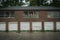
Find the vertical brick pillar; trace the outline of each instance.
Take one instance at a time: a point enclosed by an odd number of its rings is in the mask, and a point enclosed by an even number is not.
[[[42,21],[42,31],[44,31],[44,21]]]
[[[32,22],[30,22],[30,32],[32,32]]]
[[[8,22],[6,22],[6,32],[8,32]]]
[[[18,22],[18,32],[20,32],[20,22]]]
[[[56,32],[56,22],[54,20],[54,32]]]

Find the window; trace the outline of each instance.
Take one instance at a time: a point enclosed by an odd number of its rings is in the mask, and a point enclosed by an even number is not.
[[[49,11],[48,14],[48,18],[60,18],[60,12],[58,11]]]
[[[5,17],[9,17],[9,12],[6,12],[5,15]]]
[[[24,11],[24,18],[39,18],[39,14],[38,16],[39,12],[40,11]]]
[[[10,12],[9,15],[9,17],[15,17],[15,13],[14,12]]]
[[[14,12],[10,12],[9,10],[9,12],[5,12],[1,11],[0,13],[0,17],[4,17],[5,18],[6,17],[11,18],[9,17],[14,17],[15,15],[15,13]]]
[[[4,12],[0,12],[0,17],[4,17]]]

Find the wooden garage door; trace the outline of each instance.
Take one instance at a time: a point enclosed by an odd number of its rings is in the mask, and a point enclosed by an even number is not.
[[[18,23],[16,22],[9,22],[8,27],[9,31],[18,30]]]
[[[32,30],[42,30],[42,22],[32,22]]]
[[[0,22],[0,31],[6,31],[6,23],[4,22]]]
[[[53,30],[54,28],[53,22],[44,22],[44,30]]]
[[[56,22],[56,30],[60,30],[60,22]]]
[[[20,22],[20,30],[30,30],[30,23],[28,22]]]

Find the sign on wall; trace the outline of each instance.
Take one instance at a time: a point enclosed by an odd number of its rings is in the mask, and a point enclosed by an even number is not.
[[[5,31],[6,29],[6,23],[4,22],[0,22],[0,31]]]
[[[30,23],[28,22],[20,22],[20,30],[30,30]]]
[[[44,22],[44,30],[53,30],[54,29],[54,25],[53,22]]]
[[[42,30],[42,23],[40,22],[32,22],[32,30]]]
[[[16,22],[9,22],[8,27],[9,32],[10,31],[14,30],[18,30],[18,23]]]
[[[56,30],[60,30],[60,22],[56,22]]]

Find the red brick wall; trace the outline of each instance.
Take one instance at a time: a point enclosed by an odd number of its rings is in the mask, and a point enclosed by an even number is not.
[[[47,15],[47,11],[40,11],[39,16],[39,18],[24,18],[23,16],[24,12],[22,11],[15,11],[15,18],[0,18],[0,22],[5,21],[10,21],[8,22],[13,21],[31,21],[29,20],[34,21],[60,21],[60,18],[48,18]]]

